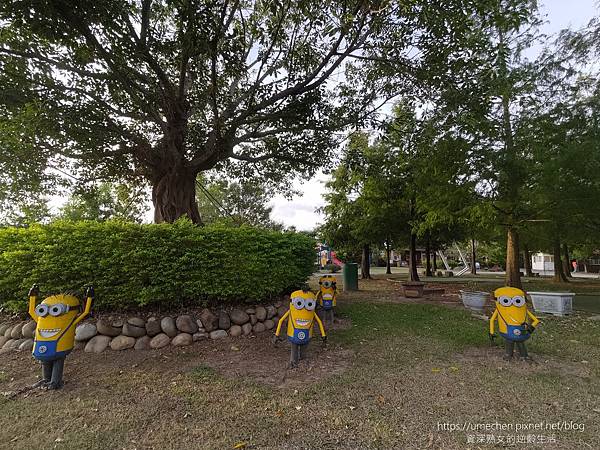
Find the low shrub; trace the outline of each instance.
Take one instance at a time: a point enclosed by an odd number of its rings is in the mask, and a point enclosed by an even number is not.
[[[85,221],[74,223],[59,222],[48,225],[37,225],[26,228],[0,228],[0,306],[18,305],[18,309],[26,309],[26,297],[31,284],[38,283],[43,293],[74,291],[81,293],[85,285],[94,284],[97,296],[95,308],[117,308],[188,301],[230,301],[239,302],[264,300],[299,287],[313,271],[315,241],[302,233],[285,233],[245,227],[233,228],[222,226],[196,227],[188,221],[179,221],[174,224],[137,224],[112,221],[102,223]]]

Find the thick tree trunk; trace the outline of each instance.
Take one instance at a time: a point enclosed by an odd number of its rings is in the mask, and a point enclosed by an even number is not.
[[[505,282],[507,286],[509,286],[521,289],[522,287],[519,266],[519,248],[518,233],[516,229],[512,227],[508,227],[507,236],[507,248],[506,271],[506,277]]]
[[[437,266],[437,251],[435,248],[433,251],[433,270],[437,272],[438,267]]]
[[[554,257],[554,274],[553,281],[558,282],[569,282],[565,275],[561,257],[561,249],[560,240],[557,236],[554,241],[553,253]]]
[[[477,258],[476,251],[476,243],[475,239],[471,239],[471,274],[475,275],[477,274],[476,261],[476,256]]]
[[[410,250],[409,259],[409,281],[420,281],[418,274],[416,260],[416,234],[412,233],[411,234]]]
[[[564,257],[563,264],[564,272],[567,277],[572,278],[571,269],[572,269],[570,256],[567,243],[563,243],[563,251]]]
[[[196,201],[195,192],[196,173],[184,168],[179,168],[179,170],[173,169],[154,178],[153,183],[152,198],[155,210],[154,213],[154,219],[155,223],[167,222],[171,223],[183,216],[187,216],[194,224],[202,224]]]
[[[364,279],[369,279],[371,278],[370,273],[370,247],[368,244],[364,245],[363,246],[362,252],[361,271],[361,278]]]
[[[524,262],[526,274],[527,277],[532,277],[533,275],[531,261],[531,256],[528,245],[524,245]]]
[[[389,239],[386,243],[386,274],[390,274],[392,273],[391,268],[390,258],[391,252],[391,245]]]
[[[430,239],[428,235],[426,242],[426,275],[427,277],[431,277],[433,276],[432,272],[431,263],[431,255],[430,257],[431,251]]]

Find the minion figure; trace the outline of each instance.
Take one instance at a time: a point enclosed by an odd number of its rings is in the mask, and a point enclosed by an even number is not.
[[[312,336],[314,323],[315,320],[319,327],[323,342],[326,342],[326,334],[321,320],[315,312],[316,304],[316,298],[312,292],[306,289],[294,291],[291,295],[290,306],[288,310],[279,321],[274,338],[275,342],[279,337],[283,322],[288,318],[287,331],[288,340],[291,344],[291,348],[290,367],[297,367],[299,359],[303,357],[302,353],[304,348],[308,345]]]
[[[324,315],[324,319],[328,320],[331,325],[334,319],[334,309],[337,303],[337,296],[336,277],[329,275],[320,277],[319,282],[320,289],[317,295],[317,302]]]
[[[522,360],[526,360],[530,359],[526,350],[525,342],[531,335],[539,323],[539,319],[529,311],[526,301],[525,292],[519,289],[511,287],[503,287],[494,291],[494,295],[496,303],[496,308],[490,319],[490,327],[489,331],[491,340],[495,337],[495,322],[497,319],[499,333],[505,340],[505,351],[504,360],[512,360],[515,343]]]
[[[33,356],[41,362],[43,379],[34,386],[44,386],[48,389],[60,389],[63,385],[62,378],[65,358],[70,353],[74,346],[75,332],[76,326],[89,314],[94,296],[93,288],[89,287],[86,292],[86,300],[85,309],[80,314],[80,302],[78,298],[72,295],[64,294],[49,296],[36,306],[39,295],[39,287],[34,284],[29,293],[29,314],[37,324],[34,341]]]

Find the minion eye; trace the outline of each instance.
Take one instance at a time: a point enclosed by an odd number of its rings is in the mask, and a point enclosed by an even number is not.
[[[47,305],[43,304],[40,304],[36,306],[35,311],[36,315],[40,317],[45,317],[47,314],[48,316],[49,309]]]
[[[331,282],[329,281],[325,281],[324,280],[323,285],[325,288],[329,288],[331,286]]]
[[[316,305],[315,301],[313,299],[309,299],[305,301],[305,309],[306,309],[310,311],[314,310]]]
[[[292,299],[292,303],[295,308],[299,310],[304,308],[305,306],[305,301],[303,298],[299,297]]]
[[[512,303],[512,298],[507,296],[502,296],[498,298],[498,302],[503,306],[510,306]]]
[[[56,305],[51,305],[49,309],[49,313],[50,315],[55,317],[61,315],[64,311],[66,308],[61,304],[54,304]]]
[[[520,307],[524,305],[525,305],[526,301],[524,297],[520,296],[517,296],[513,297],[512,301],[515,306]]]

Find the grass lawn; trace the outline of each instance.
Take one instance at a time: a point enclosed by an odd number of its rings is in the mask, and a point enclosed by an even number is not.
[[[93,356],[78,351],[68,358],[65,371],[66,386],[61,392],[29,391],[12,397],[0,396],[0,447],[13,449],[46,448],[126,449],[201,448],[271,448],[276,449],[339,448],[501,448],[513,439],[537,439],[543,445],[520,443],[517,448],[600,448],[600,323],[583,312],[568,318],[545,318],[528,345],[536,362],[503,362],[501,343],[489,343],[486,323],[469,315],[461,307],[408,303],[399,297],[396,285],[381,279],[360,283],[361,292],[341,295],[339,313],[342,319],[332,331],[326,349],[316,339],[298,369],[287,370],[288,345],[271,346],[269,332],[256,337],[205,342],[189,347],[146,352],[108,352]],[[28,354],[0,354],[0,391],[13,391],[34,382],[39,368]],[[483,424],[511,429],[481,431]],[[449,430],[466,425],[470,431]],[[542,431],[522,429],[541,425]],[[493,445],[491,438],[506,442]]]

